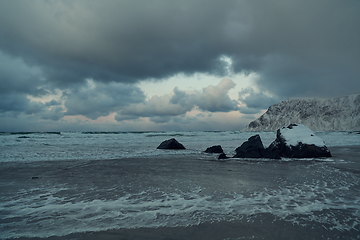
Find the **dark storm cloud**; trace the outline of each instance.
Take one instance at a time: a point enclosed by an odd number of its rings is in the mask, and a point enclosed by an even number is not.
[[[210,0],[154,1],[79,0],[67,1],[41,1],[0,0],[0,112],[23,112],[27,114],[41,113],[49,119],[58,119],[62,114],[71,115],[82,114],[92,119],[117,111],[117,119],[132,119],[138,116],[149,116],[159,122],[167,120],[155,118],[183,114],[195,106],[206,111],[232,111],[235,103],[223,94],[217,106],[211,97],[205,101],[206,93],[201,96],[177,91],[172,99],[167,99],[168,106],[158,107],[155,99],[130,110],[126,106],[144,101],[143,91],[129,85],[150,78],[154,80],[182,73],[189,74],[200,72],[220,75],[227,73],[219,60],[223,55],[232,59],[232,72],[257,73],[259,78],[253,83],[258,91],[250,93],[240,100],[248,105],[239,111],[254,112],[276,99],[280,100],[291,97],[316,96],[338,96],[360,91],[360,1],[352,0],[276,0],[272,1],[262,0],[236,0],[214,1]],[[28,96],[38,97],[51,95],[57,88],[67,93],[65,103],[68,110],[31,101]],[[97,89],[88,89],[88,79],[92,79]],[[274,99],[264,99],[260,93],[268,93]],[[110,92],[97,94],[97,90]],[[113,85],[118,82],[125,85]]]
[[[65,115],[83,115],[91,119],[96,119],[102,116],[106,116],[113,112],[117,111],[131,103],[139,103],[145,101],[145,96],[141,90],[138,87],[131,85],[113,82],[108,84],[98,83],[91,80],[88,80],[86,85],[78,89],[76,89],[66,94],[66,100],[64,105],[67,109]]]
[[[46,106],[56,106],[61,105],[61,102],[55,100],[51,100],[51,101],[45,103]]]
[[[13,1],[0,1],[0,49],[8,54],[22,58],[30,66],[40,67],[47,81],[63,87],[90,78],[100,81],[134,82],[145,78],[159,78],[177,73],[212,72],[217,70],[216,64],[219,56],[226,55],[233,57],[235,71],[256,71],[263,76],[258,82],[280,95],[286,96],[317,93],[313,89],[330,82],[334,87],[327,87],[326,92],[339,92],[346,93],[360,87],[358,63],[360,58],[359,44],[360,40],[360,2],[352,0],[286,1],[282,0],[268,1],[160,1],[53,1]],[[345,80],[347,85],[338,84]]]
[[[262,109],[266,109],[271,105],[278,103],[280,101],[279,98],[270,95],[263,92],[256,91],[252,88],[246,88],[239,92],[239,101],[245,104],[247,106],[243,106],[239,108],[239,112],[246,114],[254,114],[259,113]]]
[[[9,94],[3,93],[2,95],[1,93],[0,108],[0,112],[17,112],[26,111],[28,108],[30,102],[31,101],[22,94]]]
[[[241,44],[243,53],[234,53],[234,69],[238,71],[245,69],[252,70],[260,73],[261,77],[257,83],[261,87],[283,98],[298,96],[330,96],[353,93],[360,90],[360,73],[358,65],[360,61],[360,1],[308,1],[252,1],[252,20],[251,29],[245,40]]]
[[[38,115],[38,118],[43,119],[58,120],[64,116],[63,110],[64,111],[63,107],[59,106],[53,107],[59,104],[54,100],[45,104],[41,102],[33,101],[30,100],[22,94],[16,93],[7,93],[1,94],[0,109],[0,118],[12,116],[15,117],[19,116],[22,113],[27,116],[32,115]]]
[[[5,54],[0,50],[0,94],[5,93],[24,93],[34,95],[34,96],[46,94],[47,92],[42,87],[44,83],[41,78],[41,71],[36,67],[30,67],[19,57],[15,58]]]
[[[108,81],[132,82],[150,77],[157,78],[171,75],[178,72],[210,71],[221,53],[221,42],[216,41],[222,38],[222,29],[228,17],[228,12],[234,4],[231,0],[224,4],[217,1],[80,1],[1,1],[0,24],[2,36],[0,40],[0,48],[12,55],[22,57],[30,65],[41,66],[47,79],[54,82],[58,85],[66,85],[76,81],[82,81],[86,78]]]

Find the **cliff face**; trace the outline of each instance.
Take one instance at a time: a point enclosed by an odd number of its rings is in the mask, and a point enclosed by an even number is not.
[[[256,120],[250,123],[244,130],[249,131],[275,131],[280,128],[288,125],[292,123],[297,123],[302,124],[315,131],[360,131],[360,93],[343,97],[327,99],[289,99],[274,105],[270,106],[266,112]]]

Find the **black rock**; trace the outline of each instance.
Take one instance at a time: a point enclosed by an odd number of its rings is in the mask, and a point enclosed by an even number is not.
[[[234,157],[235,158],[259,158],[263,157],[264,148],[263,144],[259,135],[255,135],[251,137],[240,146],[241,147],[236,148],[236,153]]]
[[[270,150],[264,148],[263,144],[259,135],[255,135],[251,137],[235,150],[236,154],[232,157],[237,158],[264,158],[279,159],[280,157],[277,151],[268,151]]]
[[[177,139],[171,138],[173,139],[166,140],[161,143],[157,148],[158,149],[186,149],[183,145],[176,140]]]
[[[292,158],[310,158],[327,157],[331,157],[331,153],[320,138],[315,135],[315,133],[305,126],[300,124],[291,124],[287,127],[284,127],[277,130],[277,134],[276,138],[270,145],[267,150],[270,153],[276,154],[281,157]]]
[[[263,158],[276,159],[281,159],[281,156],[278,151],[273,151],[268,148],[266,148],[263,153]]]
[[[227,157],[225,153],[221,153],[218,157],[218,159],[227,159],[230,157]]]
[[[206,153],[224,153],[224,152],[221,146],[220,145],[217,145],[210,147],[205,150]]]

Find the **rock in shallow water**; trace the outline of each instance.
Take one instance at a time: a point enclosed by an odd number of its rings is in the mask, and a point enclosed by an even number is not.
[[[166,140],[161,143],[157,148],[158,149],[186,149],[183,145],[176,140],[177,139],[171,138],[173,139]]]
[[[287,127],[284,127],[277,130],[277,134],[276,139],[272,142],[268,148],[268,151],[273,153],[278,154],[282,157],[293,158],[308,158],[327,157],[331,157],[331,154],[327,147],[322,139],[316,136],[314,132],[305,126],[301,124],[291,124]]]
[[[218,157],[218,159],[221,159],[219,160],[223,159],[227,159],[230,157],[227,157],[225,153],[221,153]]]
[[[239,147],[235,150],[236,152],[234,158],[260,158],[264,157],[263,154],[265,150],[263,144],[259,135],[255,135],[251,137],[246,141]]]
[[[224,153],[224,152],[221,146],[220,145],[217,145],[210,147],[205,150],[206,153]]]
[[[305,126],[300,124],[290,124],[289,126],[278,129],[276,139],[271,143],[269,147],[265,149],[262,143],[260,136],[256,135],[251,137],[234,151],[236,151],[234,158],[265,158],[278,159],[282,157],[289,158],[308,158],[331,157],[331,153],[325,145],[324,141],[320,138],[316,136],[314,132]]]

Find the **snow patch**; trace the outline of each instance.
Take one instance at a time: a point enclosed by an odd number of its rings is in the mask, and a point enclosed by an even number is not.
[[[285,141],[288,146],[296,146],[300,143],[310,145],[314,145],[320,147],[324,147],[325,145],[324,141],[320,138],[315,135],[315,133],[304,125],[300,124],[293,124],[288,127],[281,128],[280,131],[282,137]]]

